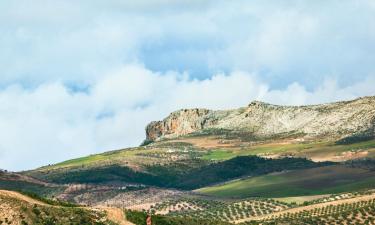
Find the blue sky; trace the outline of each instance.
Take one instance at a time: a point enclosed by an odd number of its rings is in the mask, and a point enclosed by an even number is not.
[[[243,106],[256,99],[278,104],[296,105],[311,104],[350,99],[375,93],[375,2],[370,0],[344,1],[186,1],[157,0],[153,1],[130,1],[110,0],[106,1],[84,0],[77,1],[3,0],[0,5],[0,167],[13,170],[27,169],[76,157],[108,150],[138,145],[144,138],[144,128],[149,121],[161,119],[171,111],[181,108],[200,107],[223,109]]]

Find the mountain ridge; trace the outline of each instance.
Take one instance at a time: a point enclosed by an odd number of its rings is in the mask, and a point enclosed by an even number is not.
[[[222,110],[212,110],[200,108],[188,109],[183,109],[173,112],[161,121],[154,121],[147,125],[146,130],[146,141],[154,141],[178,137],[207,129],[225,129],[231,131],[238,131],[245,132],[256,137],[266,137],[279,134],[288,133],[298,133],[305,137],[332,136],[342,138],[352,135],[356,135],[364,133],[374,136],[375,118],[375,96],[363,97],[348,101],[342,101],[315,105],[289,106],[275,105],[258,101],[253,101],[247,106],[236,109]]]

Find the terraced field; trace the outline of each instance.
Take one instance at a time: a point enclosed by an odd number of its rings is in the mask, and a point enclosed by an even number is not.
[[[372,190],[361,192],[352,192],[336,195],[332,195],[324,197],[320,196],[315,196],[314,200],[304,202],[300,204],[292,203],[285,203],[271,199],[255,198],[237,201],[229,201],[206,199],[200,197],[190,198],[183,198],[165,201],[152,205],[147,209],[142,210],[154,216],[152,217],[163,216],[166,218],[176,218],[196,220],[222,221],[234,224],[331,224],[373,224],[375,213],[375,192]],[[207,223],[211,225],[216,223]]]
[[[232,202],[200,199],[187,199],[183,199],[168,201],[153,205],[149,210],[151,213],[156,214],[166,215],[174,217],[189,217],[203,219],[213,219],[230,222],[233,222],[237,220],[255,217],[269,214],[273,212],[281,211],[291,207],[293,205],[280,202],[270,199],[249,199],[241,201],[230,201]]]
[[[300,207],[288,209],[280,212],[273,213],[259,217],[253,218],[248,222],[244,222],[247,224],[309,224],[373,224],[375,220],[375,194],[371,194],[358,197],[346,199],[325,203],[321,203]],[[242,223],[248,219],[236,220],[236,223]]]

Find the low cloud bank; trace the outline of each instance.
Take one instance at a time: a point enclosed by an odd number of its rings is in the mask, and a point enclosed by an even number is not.
[[[160,73],[149,70],[142,65],[130,64],[107,73],[102,79],[95,80],[89,87],[82,90],[73,89],[62,82],[54,82],[44,83],[33,88],[27,88],[17,84],[9,85],[0,91],[0,164],[2,168],[13,170],[30,169],[50,163],[54,163],[68,159],[109,150],[139,145],[145,137],[144,128],[150,121],[162,119],[172,111],[182,108],[203,107],[213,109],[226,109],[244,106],[253,100],[259,100],[277,104],[296,105],[321,103],[351,99],[362,96],[375,94],[375,80],[370,77],[346,87],[340,87],[334,78],[327,78],[315,89],[309,90],[299,83],[292,83],[284,89],[273,89],[257,75],[245,72],[237,71],[227,74],[216,74],[206,79],[200,80],[192,79],[188,74],[173,72]]]

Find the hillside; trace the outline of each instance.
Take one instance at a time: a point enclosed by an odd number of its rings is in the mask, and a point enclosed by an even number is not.
[[[97,209],[69,206],[69,207],[56,204],[51,205],[50,200],[44,203],[43,199],[36,199],[16,192],[0,190],[0,224],[10,224],[14,225],[23,224],[59,224],[63,225],[68,224],[81,224],[104,225],[115,225],[117,221],[113,221],[111,216],[111,211],[102,209]],[[122,219],[123,224],[131,225],[130,221],[127,223],[124,216]]]
[[[375,158],[375,141],[371,133],[367,132],[374,127],[373,121],[374,113],[374,96],[351,101],[313,106],[290,107],[286,106],[277,106],[256,102],[247,107],[236,110],[221,111],[199,110],[182,110],[174,113],[162,122],[152,122],[147,128],[147,137],[150,138],[150,127],[159,127],[163,124],[168,124],[177,132],[159,136],[153,136],[153,142],[143,146],[107,152],[71,160],[25,172],[24,175],[65,187],[56,195],[62,198],[79,202],[83,199],[87,203],[87,192],[97,190],[107,194],[101,198],[92,196],[91,202],[103,202],[103,198],[117,203],[116,196],[122,196],[122,189],[141,190],[150,186],[160,188],[161,192],[171,193],[170,197],[174,198],[175,193],[164,189],[176,188],[180,191],[191,190],[250,176],[262,176],[270,173],[315,168],[331,165],[335,162],[341,163],[354,160],[358,164],[364,164],[360,159],[367,158]],[[264,115],[263,122],[272,123],[289,121],[290,127],[295,127],[295,118],[306,117],[309,121],[306,126],[300,125],[303,129],[319,127],[315,132],[305,133],[302,137],[300,131],[276,132],[261,136],[256,132],[249,133],[247,129],[252,126],[252,121],[258,121],[260,113]],[[191,126],[191,121],[210,120],[215,117],[216,123],[204,122],[204,124],[211,124],[208,128],[204,126],[197,127]],[[366,177],[359,177],[357,181],[366,183],[361,188],[373,188],[372,182],[365,182]],[[332,132],[332,135],[319,136],[321,129]],[[335,126],[321,125],[329,120],[338,122]],[[342,132],[335,133],[338,128],[346,128],[352,135]],[[356,169],[344,164],[348,169],[348,174],[355,173]],[[244,112],[247,112],[247,119],[243,119]],[[311,113],[315,115],[307,117],[306,113]],[[345,188],[341,191],[352,191]],[[332,180],[339,177],[333,175]],[[369,172],[369,167],[363,169]],[[368,166],[372,167],[372,160]],[[267,129],[263,127],[258,130]]]
[[[9,190],[14,190],[26,192],[30,192],[48,197],[54,196],[56,194],[60,192],[66,188],[66,186],[57,184],[50,183],[45,181],[28,176],[19,173],[9,172],[4,171],[0,170],[0,189]]]
[[[317,168],[305,169],[276,173],[260,176],[231,181],[226,183],[197,190],[198,192],[219,197],[236,198],[259,197],[284,197],[297,196],[316,195],[340,193],[342,192],[359,190],[364,187],[372,188],[375,189],[375,171],[373,171],[357,168],[350,168],[340,165],[335,165],[333,166],[326,166]]]
[[[320,137],[325,136],[337,138],[341,138],[356,135],[374,135],[375,113],[375,97],[366,97],[351,101],[309,106],[281,106],[269,104],[257,101],[250,103],[247,107],[231,110],[222,110],[216,111],[204,109],[184,109],[171,113],[165,120],[150,123],[146,129],[146,140],[153,141],[168,138],[172,138],[197,132],[232,132],[244,133],[253,138],[269,138],[275,136],[280,136],[297,135],[303,137]]]

